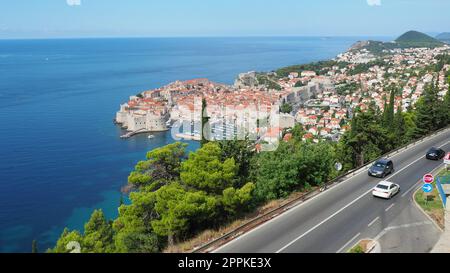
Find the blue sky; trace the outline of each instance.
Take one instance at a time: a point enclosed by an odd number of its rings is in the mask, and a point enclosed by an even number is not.
[[[429,33],[450,32],[450,1],[446,0],[0,0],[0,38],[52,38],[75,37],[159,36],[395,36],[412,29]]]

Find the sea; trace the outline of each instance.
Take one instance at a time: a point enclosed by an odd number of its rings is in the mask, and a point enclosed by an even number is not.
[[[122,188],[127,182],[127,178],[137,162],[144,159],[148,151],[174,142],[169,132],[156,134],[153,140],[142,134],[127,140],[119,139],[124,132],[112,122],[120,104],[126,102],[130,96],[178,80],[205,78],[218,82],[232,84],[239,73],[250,71],[271,71],[284,66],[329,59],[346,50],[354,43],[368,37],[251,37],[247,38],[119,38],[83,39],[0,40],[0,252],[31,252],[32,241],[36,239],[40,253],[53,246],[65,227],[82,231],[93,210],[102,209],[109,220],[117,217]],[[195,151],[200,145],[195,142],[188,142],[188,151]],[[390,37],[370,37],[379,40],[389,40]]]

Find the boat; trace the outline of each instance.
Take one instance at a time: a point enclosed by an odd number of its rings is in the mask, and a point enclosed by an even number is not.
[[[149,134],[148,139],[154,139],[156,137],[154,135],[150,135]]]

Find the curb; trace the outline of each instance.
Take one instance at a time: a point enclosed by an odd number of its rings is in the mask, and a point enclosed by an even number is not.
[[[365,254],[369,254],[374,253],[376,252],[372,252],[378,247],[376,246],[380,246],[379,242],[373,239],[367,238],[363,239],[361,239],[355,244],[350,248],[348,250],[346,253],[350,253],[351,255],[350,250],[351,250],[359,245],[363,241],[370,241],[370,243],[366,246],[368,246],[366,252],[365,250]]]
[[[415,198],[416,194],[420,191],[421,188],[420,187],[416,190],[415,190],[412,196],[412,199],[416,207],[427,217],[440,232],[443,233],[444,231],[438,224],[417,202]]]

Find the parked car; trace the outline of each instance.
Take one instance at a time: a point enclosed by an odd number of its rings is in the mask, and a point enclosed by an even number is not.
[[[444,158],[446,154],[447,153],[443,150],[438,148],[433,147],[427,152],[426,157],[427,159],[432,160],[440,160]]]
[[[372,192],[373,196],[386,199],[390,199],[400,192],[400,185],[390,182],[386,181],[382,181],[374,188]]]
[[[384,158],[376,161],[370,168],[368,172],[369,176],[380,177],[378,178],[383,178],[390,174],[394,173],[394,166],[393,161],[389,159]]]

